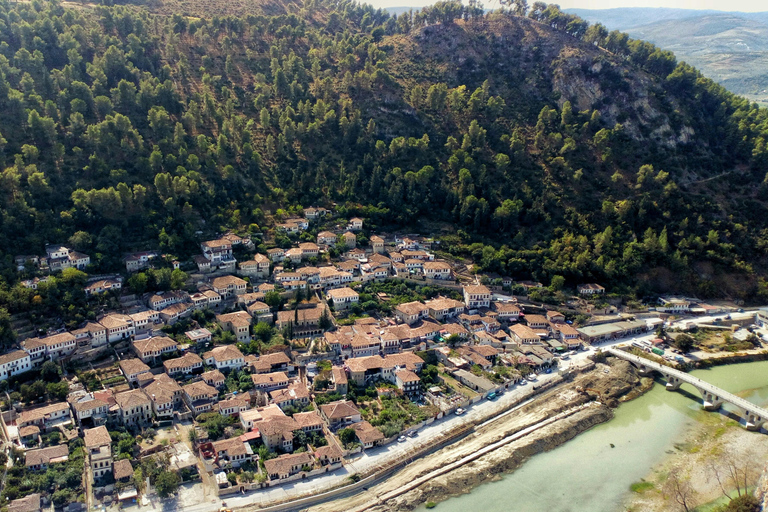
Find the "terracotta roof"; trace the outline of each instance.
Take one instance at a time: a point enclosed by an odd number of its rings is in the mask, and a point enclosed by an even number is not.
[[[254,384],[254,385],[258,386],[264,384],[283,383],[287,383],[289,379],[284,372],[271,372],[273,373],[253,374],[252,373],[251,378]]]
[[[332,420],[337,419],[341,419],[360,414],[359,410],[355,406],[351,401],[337,401],[319,406],[322,413],[328,418]]]
[[[440,270],[450,270],[451,266],[446,262],[432,261],[427,261],[423,263],[425,269]]]
[[[405,368],[404,370],[400,370],[395,374],[401,381],[406,382],[418,382],[422,379],[414,372]]]
[[[227,456],[230,457],[247,454],[247,449],[244,442],[239,437],[221,440],[212,443],[213,449],[216,453],[224,451],[227,452]]]
[[[313,461],[311,456],[308,453],[304,452],[303,453],[282,455],[276,458],[264,461],[264,467],[268,474],[286,475],[290,473],[292,467],[309,465],[311,466]]]
[[[234,286],[247,286],[247,282],[244,280],[235,276],[228,275],[215,278],[212,281],[212,286],[215,288],[225,288],[231,285]]]
[[[308,308],[301,308],[297,309],[299,322],[318,322],[323,313],[321,312],[328,310],[325,305],[318,305]],[[296,316],[296,312],[292,310],[278,311],[278,322],[282,323],[293,322]]]
[[[231,242],[229,240],[223,239],[215,239],[217,240],[213,240],[202,242],[201,245],[207,247],[212,248],[216,248],[226,246],[230,246]]]
[[[134,348],[140,353],[153,352],[177,347],[177,342],[167,336],[158,336],[146,339],[134,341],[133,344]]]
[[[203,361],[196,353],[188,352],[179,358],[175,358],[164,361],[163,365],[166,371],[182,368],[191,367],[197,365],[202,365]]]
[[[468,294],[477,295],[481,294],[490,295],[490,290],[484,285],[469,285],[464,287],[464,291],[468,293]]]
[[[99,426],[94,428],[84,430],[84,444],[87,449],[110,445],[112,440],[106,426]]]
[[[113,475],[116,480],[120,480],[124,478],[129,478],[133,476],[134,472],[132,465],[130,461],[126,459],[121,459],[115,461],[113,465]]]
[[[346,287],[341,288],[333,289],[327,291],[328,296],[333,299],[339,299],[353,297],[359,297],[359,294],[354,290],[350,288]]]
[[[247,312],[241,311],[234,312],[215,316],[220,323],[230,323],[236,327],[243,327],[251,325],[251,316]]]
[[[232,407],[240,409],[247,408],[249,404],[249,400],[241,396],[236,396],[225,400],[219,401],[217,404],[217,410],[222,411],[220,410],[226,409]]]
[[[212,358],[216,361],[223,362],[235,359],[244,359],[244,356],[240,350],[234,345],[223,345],[215,348],[203,354],[204,359]]]
[[[0,355],[0,364],[4,364],[19,360],[26,358],[29,358],[29,354],[23,350],[16,350]]]
[[[547,318],[545,316],[532,314],[533,315],[526,315],[525,320],[526,318],[526,322],[530,325],[535,323],[538,324],[547,324],[548,322]]]
[[[361,443],[367,444],[385,439],[383,433],[366,421],[363,421],[358,423],[353,424],[350,428],[354,429],[357,436]]]
[[[516,304],[507,302],[495,302],[493,306],[495,311],[500,313],[504,312],[507,313],[520,313],[521,310]]]
[[[373,369],[392,368],[399,366],[414,370],[417,365],[425,363],[421,358],[414,354],[409,352],[404,352],[399,354],[393,354],[382,357],[378,355],[356,358],[351,358],[346,361],[346,365],[350,368],[350,370],[356,372],[365,371]]]
[[[44,464],[48,464],[52,462],[64,461],[68,458],[69,450],[67,445],[58,445],[45,448],[29,450],[25,454],[25,463],[27,467]]]
[[[477,345],[469,347],[469,349],[485,357],[490,357],[498,355],[500,351],[494,347],[489,345]]]
[[[293,382],[288,388],[271,391],[269,394],[273,402],[277,403],[281,403],[295,400],[308,399],[310,394],[307,386],[300,382]]]
[[[23,411],[20,414],[18,423],[22,424],[26,423],[30,423],[43,418],[48,415],[60,411],[69,409],[69,405],[63,402],[59,402],[45,406]]]
[[[335,443],[318,448],[315,452],[315,458],[325,458],[332,459],[336,458],[341,459],[343,456],[343,454],[339,448],[338,448]]]
[[[41,509],[41,494],[35,493],[22,498],[17,499],[10,502],[7,507],[8,512],[39,512]]]
[[[323,424],[323,420],[316,411],[311,411],[307,412],[303,412],[294,414],[293,418],[296,422],[300,428],[306,428],[316,426],[320,426]]]
[[[443,297],[439,297],[425,302],[426,306],[430,309],[435,310],[442,310],[454,308],[464,308],[464,303],[453,299]]]
[[[98,323],[92,322],[87,322],[82,328],[72,331],[72,334],[78,334],[87,333],[102,332],[106,330],[104,326]]]
[[[132,321],[130,317],[126,315],[115,314],[111,314],[102,318],[99,322],[103,326],[108,329],[113,329],[121,327],[126,325],[130,325]]]
[[[422,312],[427,310],[429,308],[424,304],[416,301],[412,302],[401,304],[395,307],[395,311],[399,311],[409,316],[421,314]]]
[[[348,379],[345,370],[342,368],[334,366],[332,368],[332,372],[333,380],[336,385],[343,384],[348,384]]]
[[[509,328],[510,332],[522,339],[539,339],[539,337],[531,328],[526,325],[516,324]]]
[[[118,363],[120,367],[124,374],[129,375],[136,375],[145,372],[150,372],[150,367],[137,358],[133,358],[129,359],[122,360]]]
[[[202,381],[198,381],[186,385],[182,388],[185,393],[191,397],[203,395],[209,397],[214,397],[218,396],[218,391],[214,388]]]
[[[94,398],[87,400],[76,400],[70,403],[77,412],[81,412],[95,409],[101,407],[108,407],[109,403],[99,399]]]
[[[150,398],[140,389],[122,392],[115,395],[116,402],[121,409],[125,409],[133,407],[146,405]]]
[[[213,370],[202,373],[201,376],[204,381],[217,382],[221,382],[225,381],[224,375],[218,370]]]
[[[166,374],[160,374],[154,377],[153,381],[146,385],[143,389],[147,396],[156,403],[167,403],[173,400],[175,393],[180,392],[182,387],[172,378]]]
[[[18,429],[19,437],[22,438],[38,434],[41,432],[38,426],[33,425],[29,425]]]

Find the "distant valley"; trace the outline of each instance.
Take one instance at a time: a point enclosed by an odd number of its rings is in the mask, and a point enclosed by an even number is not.
[[[631,37],[648,41],[675,53],[678,58],[698,68],[706,75],[735,93],[764,104],[768,103],[768,12],[754,13],[728,12],[704,10],[637,8],[619,8],[603,10],[569,9],[568,12],[575,14],[592,23],[600,22],[610,30],[618,30],[628,33]]]

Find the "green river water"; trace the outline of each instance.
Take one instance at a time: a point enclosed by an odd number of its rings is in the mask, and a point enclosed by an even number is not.
[[[649,475],[654,466],[660,462],[695,422],[702,406],[684,393],[667,391],[658,383],[643,396],[619,406],[615,412],[615,418],[584,433],[554,450],[534,456],[515,472],[504,476],[501,480],[482,485],[468,494],[441,502],[435,509],[440,512],[620,512],[627,499],[630,485]],[[768,406],[768,361],[725,366],[691,372],[697,377],[763,406]],[[694,388],[683,384],[682,389],[699,397]],[[427,510],[422,506],[419,511]]]

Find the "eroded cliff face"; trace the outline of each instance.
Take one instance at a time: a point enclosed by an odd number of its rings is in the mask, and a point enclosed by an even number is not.
[[[564,47],[552,62],[552,88],[559,96],[558,103],[561,108],[566,101],[571,101],[574,111],[598,110],[608,126],[622,125],[625,135],[637,140],[654,140],[669,148],[690,142],[695,132],[690,126],[678,123],[674,128],[669,113],[677,106],[666,98],[655,78],[636,70],[632,70],[601,55],[578,48]]]
[[[678,112],[679,106],[672,95],[667,94],[662,80],[610,53],[526,18],[495,17],[487,19],[481,24],[430,25],[407,37],[395,37],[389,40],[394,51],[390,55],[390,65],[401,70],[394,75],[409,75],[416,83],[423,80],[442,81],[450,88],[465,85],[469,94],[487,79],[500,91],[508,87],[507,101],[522,103],[522,110],[529,109],[533,122],[541,107],[556,102],[560,108],[567,101],[571,102],[574,111],[598,111],[605,126],[619,129],[626,137],[639,141],[653,140],[669,149],[693,140],[694,130]]]

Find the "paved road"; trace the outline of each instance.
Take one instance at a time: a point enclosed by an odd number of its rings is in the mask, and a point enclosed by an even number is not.
[[[699,389],[710,393],[746,411],[764,418],[768,418],[768,411],[746,400],[709,383],[684,372],[660,364],[645,358],[614,349],[608,349],[608,352],[615,356],[658,371],[664,375],[674,377]]]
[[[374,469],[411,456],[421,447],[438,439],[445,433],[461,425],[478,420],[486,416],[503,414],[514,403],[533,394],[533,384],[527,384],[512,388],[493,401],[482,400],[468,408],[463,416],[449,415],[421,429],[416,437],[366,451],[350,459],[345,467],[332,473],[321,475],[311,479],[293,482],[280,486],[252,492],[242,495],[235,494],[219,499],[211,499],[193,505],[185,502],[183,508],[185,512],[202,512],[217,511],[225,502],[227,507],[240,507],[252,504],[266,504],[310,494],[317,494],[347,482],[351,474],[361,472],[368,472]],[[179,506],[179,502],[153,500],[150,505],[141,507],[141,512],[171,510]],[[557,373],[541,374],[535,384],[538,386],[555,378]]]

